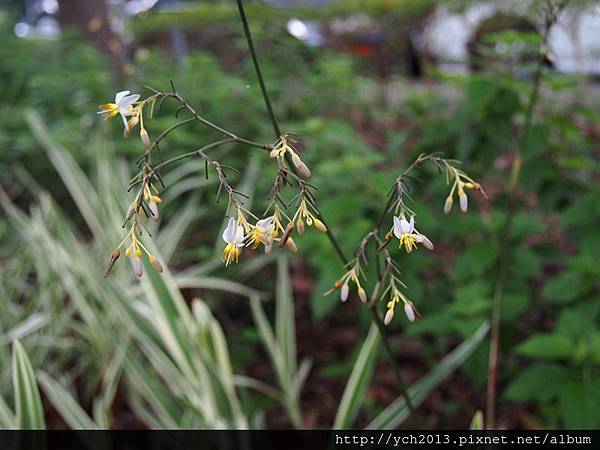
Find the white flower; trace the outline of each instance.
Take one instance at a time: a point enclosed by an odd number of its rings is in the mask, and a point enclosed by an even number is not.
[[[237,263],[241,252],[241,248],[244,244],[244,229],[241,225],[237,224],[235,219],[231,217],[228,222],[228,224],[222,235],[223,239],[227,244],[223,252],[222,259],[226,264],[227,267],[232,261]]]
[[[276,235],[276,226],[274,216],[271,216],[257,221],[256,225],[252,226],[252,230],[246,237],[247,241],[246,245],[251,247],[252,249],[256,249],[262,243],[265,247],[265,253],[271,253],[273,243],[273,239]]]
[[[405,250],[409,253],[415,248],[417,247],[417,243],[421,243],[431,251],[433,248],[433,244],[427,237],[416,230],[414,224],[414,216],[411,216],[410,221],[408,221],[403,217],[396,217],[395,215],[393,229],[394,235],[400,240],[400,247],[404,246]]]
[[[120,113],[125,127],[126,133],[129,129],[127,120],[127,116],[132,116],[135,112],[132,106],[140,97],[139,93],[130,95],[130,91],[121,91],[116,94],[114,103],[108,103],[100,105],[100,110],[97,114],[106,114],[105,119],[111,119]]]

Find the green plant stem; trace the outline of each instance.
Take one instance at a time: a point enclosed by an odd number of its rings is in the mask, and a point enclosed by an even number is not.
[[[516,193],[522,165],[523,151],[527,146],[534,113],[539,97],[544,66],[545,64],[544,55],[540,55],[534,74],[532,84],[533,84],[526,111],[525,120],[515,156],[508,187],[508,206],[505,220],[501,229],[500,253],[496,283],[493,300],[493,307],[491,323],[489,359],[488,364],[488,377],[486,391],[486,415],[485,420],[487,429],[495,429],[496,396],[497,374],[500,346],[500,331],[501,313],[509,262],[510,246],[510,236],[514,215],[516,211],[517,202]],[[548,6],[542,43],[543,48],[546,45],[550,31],[557,19],[556,15],[549,4]]]
[[[250,52],[265,104],[272,122],[273,127],[277,140],[282,135],[268,94],[257,57],[242,0],[237,0],[238,9],[248,47]],[[378,313],[376,308],[369,308],[380,333],[384,343],[384,347],[394,369],[398,384],[402,394],[406,400],[409,410],[413,413],[414,409],[406,388],[406,384],[398,368],[394,355],[388,341],[384,326]],[[345,255],[338,241],[332,233],[323,216],[321,214],[321,218],[327,229],[326,234],[342,263],[346,265],[349,260]],[[387,206],[384,215],[388,208]]]

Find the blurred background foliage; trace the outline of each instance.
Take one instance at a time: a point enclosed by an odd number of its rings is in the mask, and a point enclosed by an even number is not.
[[[0,180],[2,188],[0,302],[2,425],[13,426],[10,346],[20,339],[38,373],[48,426],[110,427],[329,426],[368,329],[369,318],[354,300],[342,306],[336,298],[322,296],[343,270],[323,235],[309,232],[297,240],[301,251],[293,257],[253,256],[225,272],[217,259],[225,205],[215,203],[216,181],[204,178],[202,162],[187,161],[166,175],[165,210],[153,241],[171,270],[160,278],[149,270],[141,284],[123,267],[108,281],[101,278],[102,268],[120,234],[120,222],[129,199],[124,187],[142,145],[135,139],[122,140],[119,121],[104,123],[96,116],[96,105],[110,100],[118,89],[168,88],[173,79],[179,92],[208,118],[254,140],[271,142],[271,131],[232,2],[190,2],[192,9],[142,13],[128,22],[127,62],[116,70],[113,59],[75,27],[67,27],[54,39],[18,38],[13,31],[22,7],[17,1],[0,8]],[[435,253],[394,254],[402,267],[408,294],[423,317],[410,325],[400,316],[389,327],[402,372],[413,383],[490,317],[507,200],[504,192],[531,90],[532,58],[540,41],[537,32],[507,30],[486,34],[478,44],[479,71],[449,72],[423,54],[416,69],[405,38],[414,32],[407,24],[422,21],[443,2],[337,2],[320,9],[295,6],[292,10],[250,1],[248,7],[260,58],[282,127],[302,136],[301,156],[312,169],[321,211],[347,253],[372,225],[385,203],[387,189],[401,170],[421,153],[440,152],[464,162],[467,172],[484,185],[490,199],[474,198],[468,214],[443,215],[446,182],[432,170],[423,170],[410,188],[421,229],[436,243]],[[509,236],[509,274],[502,314],[498,425],[505,427],[600,427],[600,281],[599,93],[596,81],[585,74],[563,74],[548,66],[526,146],[514,225]],[[436,389],[411,420],[412,427],[467,427],[475,411],[483,408],[489,344],[484,340],[449,382]],[[326,22],[358,14],[369,16],[383,32],[383,41],[366,49],[356,43],[310,47],[285,31],[290,17]],[[253,211],[261,211],[274,174],[273,164],[236,145],[221,152],[220,157],[243,171],[233,181],[250,194]],[[374,375],[353,423],[362,427],[399,395],[386,359],[367,366]],[[164,154],[172,157],[215,139],[214,132],[193,124],[169,136]],[[153,138],[175,121],[168,104],[148,125]],[[179,53],[172,34],[187,36],[188,48]],[[532,1],[529,20],[538,25],[540,8]],[[27,368],[20,345],[12,365]],[[447,2],[451,8],[464,8],[469,2]],[[387,45],[391,49],[379,60],[376,54]],[[278,323],[269,331],[271,317]]]

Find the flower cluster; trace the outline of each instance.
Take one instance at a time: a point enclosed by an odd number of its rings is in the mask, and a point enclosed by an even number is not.
[[[216,200],[224,191],[228,198],[227,214],[229,218],[222,235],[225,246],[221,257],[226,266],[238,262],[244,246],[256,250],[262,245],[266,254],[271,253],[275,242],[293,252],[297,252],[297,246],[292,236],[293,232],[303,233],[306,225],[327,233],[327,228],[321,219],[314,197],[311,192],[314,187],[303,181],[311,175],[310,169],[300,157],[295,147],[298,142],[297,137],[290,133],[283,134],[272,144],[262,144],[241,138],[204,118],[172,88],[172,93],[153,90],[153,94],[144,99],[138,94],[123,91],[116,93],[114,102],[101,104],[99,113],[109,120],[119,115],[123,121],[125,138],[139,125],[141,139],[146,149],[138,161],[141,171],[130,180],[130,190],[137,187],[137,193],[126,214],[125,224],[130,224],[128,231],[114,251],[106,271],[107,276],[121,253],[121,249],[130,242],[125,251],[126,255],[131,258],[135,273],[141,277],[143,273],[142,257],[145,253],[154,269],[162,271],[162,266],[140,241],[144,231],[149,236],[142,219],[150,218],[158,222],[161,199],[155,184],[159,183],[165,188],[159,171],[169,164],[195,155],[204,159],[207,178],[209,166],[214,169],[220,182]],[[271,203],[260,219],[242,207],[244,194],[231,187],[224,169],[234,169],[208,157],[206,151],[228,143],[241,143],[266,150],[271,158],[277,161],[278,170],[271,196]],[[154,149],[158,150],[159,142],[173,130],[193,121],[198,121],[225,135],[226,139],[211,143],[199,149],[152,165],[152,154]],[[151,110],[147,116],[151,119],[156,102],[160,107],[169,98],[180,103],[176,115],[181,111],[187,111],[190,117],[168,128],[152,143],[144,124],[144,112],[146,105]],[[283,186],[296,186],[299,192],[288,204],[282,195]],[[297,206],[290,219],[285,212],[294,202]],[[246,218],[252,218],[252,224]],[[235,211],[232,216],[228,211]]]
[[[352,268],[343,275],[325,296],[340,288],[340,297],[343,302],[348,298],[350,282],[356,284],[360,298],[366,303],[367,295],[359,280],[361,272],[361,263],[367,265],[369,261],[367,250],[369,242],[374,241],[376,245],[376,253],[378,278],[373,289],[371,307],[375,305],[376,298],[387,303],[383,322],[388,325],[394,317],[396,304],[402,302],[406,316],[411,321],[417,320],[420,316],[413,302],[406,297],[399,287],[406,288],[401,279],[402,273],[387,248],[394,238],[398,239],[398,247],[410,255],[420,245],[431,251],[434,247],[431,240],[417,229],[415,223],[415,216],[405,202],[409,189],[407,181],[411,178],[410,172],[426,161],[433,162],[441,172],[445,173],[448,181],[454,180],[444,211],[448,212],[452,205],[452,197],[457,191],[462,210],[466,212],[467,206],[465,190],[471,189],[483,191],[480,185],[456,167],[456,162],[444,158],[438,155],[420,155],[405,172],[398,177],[390,190],[390,199],[378,225],[366,235],[357,246],[354,259],[348,265]],[[382,241],[380,237],[380,230],[388,213],[394,211],[392,223]],[[379,268],[383,256],[383,269]]]
[[[401,301],[403,302],[404,306],[404,310],[408,320],[412,322],[419,319],[420,315],[416,309],[413,303],[398,289],[393,284],[392,286],[390,299],[386,305],[387,309],[384,318],[384,324],[388,325],[394,317],[395,305]]]
[[[474,190],[479,191],[486,197],[485,191],[482,189],[481,185],[470,178],[462,171],[450,165],[447,172],[448,181],[452,178],[454,180],[449,194],[445,201],[444,207],[444,211],[447,215],[451,211],[454,200],[454,196],[455,192],[459,201],[460,210],[464,213],[468,210],[468,198],[465,191],[468,190]]]
[[[340,279],[336,281],[333,288],[325,293],[324,295],[328,295],[334,292],[335,290],[340,289],[340,299],[342,302],[346,302],[349,296],[350,290],[350,283],[353,283],[356,287],[358,296],[363,303],[367,303],[367,295],[365,290],[362,286],[359,279],[361,272],[360,263],[358,259],[356,259],[353,264],[350,270],[347,271]]]
[[[99,105],[100,110],[98,114],[104,115],[106,120],[112,119],[117,115],[121,116],[124,126],[124,135],[126,138],[139,123],[140,127],[140,137],[145,146],[150,146],[150,140],[148,132],[144,126],[143,109],[145,105],[150,104],[152,109],[156,99],[155,95],[148,98],[140,102],[140,94],[130,94],[130,91],[120,91],[115,96],[114,103],[107,103]]]
[[[310,170],[306,164],[302,160],[292,145],[297,143],[296,137],[290,133],[286,133],[281,136],[278,141],[274,144],[273,148],[270,152],[270,158],[276,158],[281,166],[285,166],[285,160],[287,155],[290,155],[292,162],[297,170],[303,177],[308,178],[312,175]]]

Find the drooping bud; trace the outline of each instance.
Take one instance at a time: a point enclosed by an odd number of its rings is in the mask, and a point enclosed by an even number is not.
[[[304,231],[304,222],[301,220],[303,219],[298,219],[297,224],[296,222],[296,227],[298,231],[299,234],[302,235]]]
[[[344,284],[341,289],[340,294],[340,298],[342,302],[343,302],[347,301],[349,294],[349,288],[348,284]]]
[[[153,220],[158,221],[159,219],[159,211],[157,203],[151,200],[148,204],[149,209],[151,213],[152,217]]]
[[[269,240],[268,242],[264,244],[264,250],[265,254],[269,255],[272,251],[273,245],[273,240]]]
[[[114,265],[119,258],[121,253],[121,252],[120,248],[116,248],[112,253],[111,257],[104,272],[103,276],[106,278],[110,273],[111,272]]]
[[[413,322],[418,319],[420,318],[420,316],[413,303],[412,302],[408,300],[404,302],[404,307],[405,313],[409,321]]]
[[[297,253],[298,249],[292,237],[289,237],[287,240],[286,244],[289,249],[292,253]]]
[[[394,310],[393,308],[389,308],[386,313],[384,317],[384,324],[387,325],[390,323],[393,318],[394,314]]]
[[[327,232],[327,228],[324,223],[320,220],[316,218],[314,220],[314,225],[319,231],[323,232]]]
[[[135,273],[137,277],[142,277],[143,273],[143,267],[141,259],[139,256],[134,256],[131,260],[132,265],[134,272]]]
[[[449,195],[446,199],[444,206],[444,213],[447,214],[451,211],[453,204],[453,199],[452,195]]]
[[[294,152],[292,155],[292,161],[297,170],[306,178],[308,178],[311,176],[311,172],[307,165],[302,161],[298,154]]]
[[[424,235],[420,235],[421,239],[421,243],[429,250],[433,250],[434,248],[434,246],[432,242],[425,236]]]
[[[366,292],[362,286],[361,285],[358,289],[358,293],[360,300],[364,303],[368,302],[367,301],[367,296]]]
[[[140,133],[140,137],[143,143],[146,147],[149,147],[151,144],[149,136],[147,131],[145,128],[141,128]]]
[[[149,257],[149,261],[152,266],[157,272],[161,273],[163,272],[163,268],[161,264],[155,256],[151,255]]]
[[[468,207],[468,199],[467,195],[463,192],[460,192],[459,195],[459,200],[460,208],[463,213],[467,211]]]

